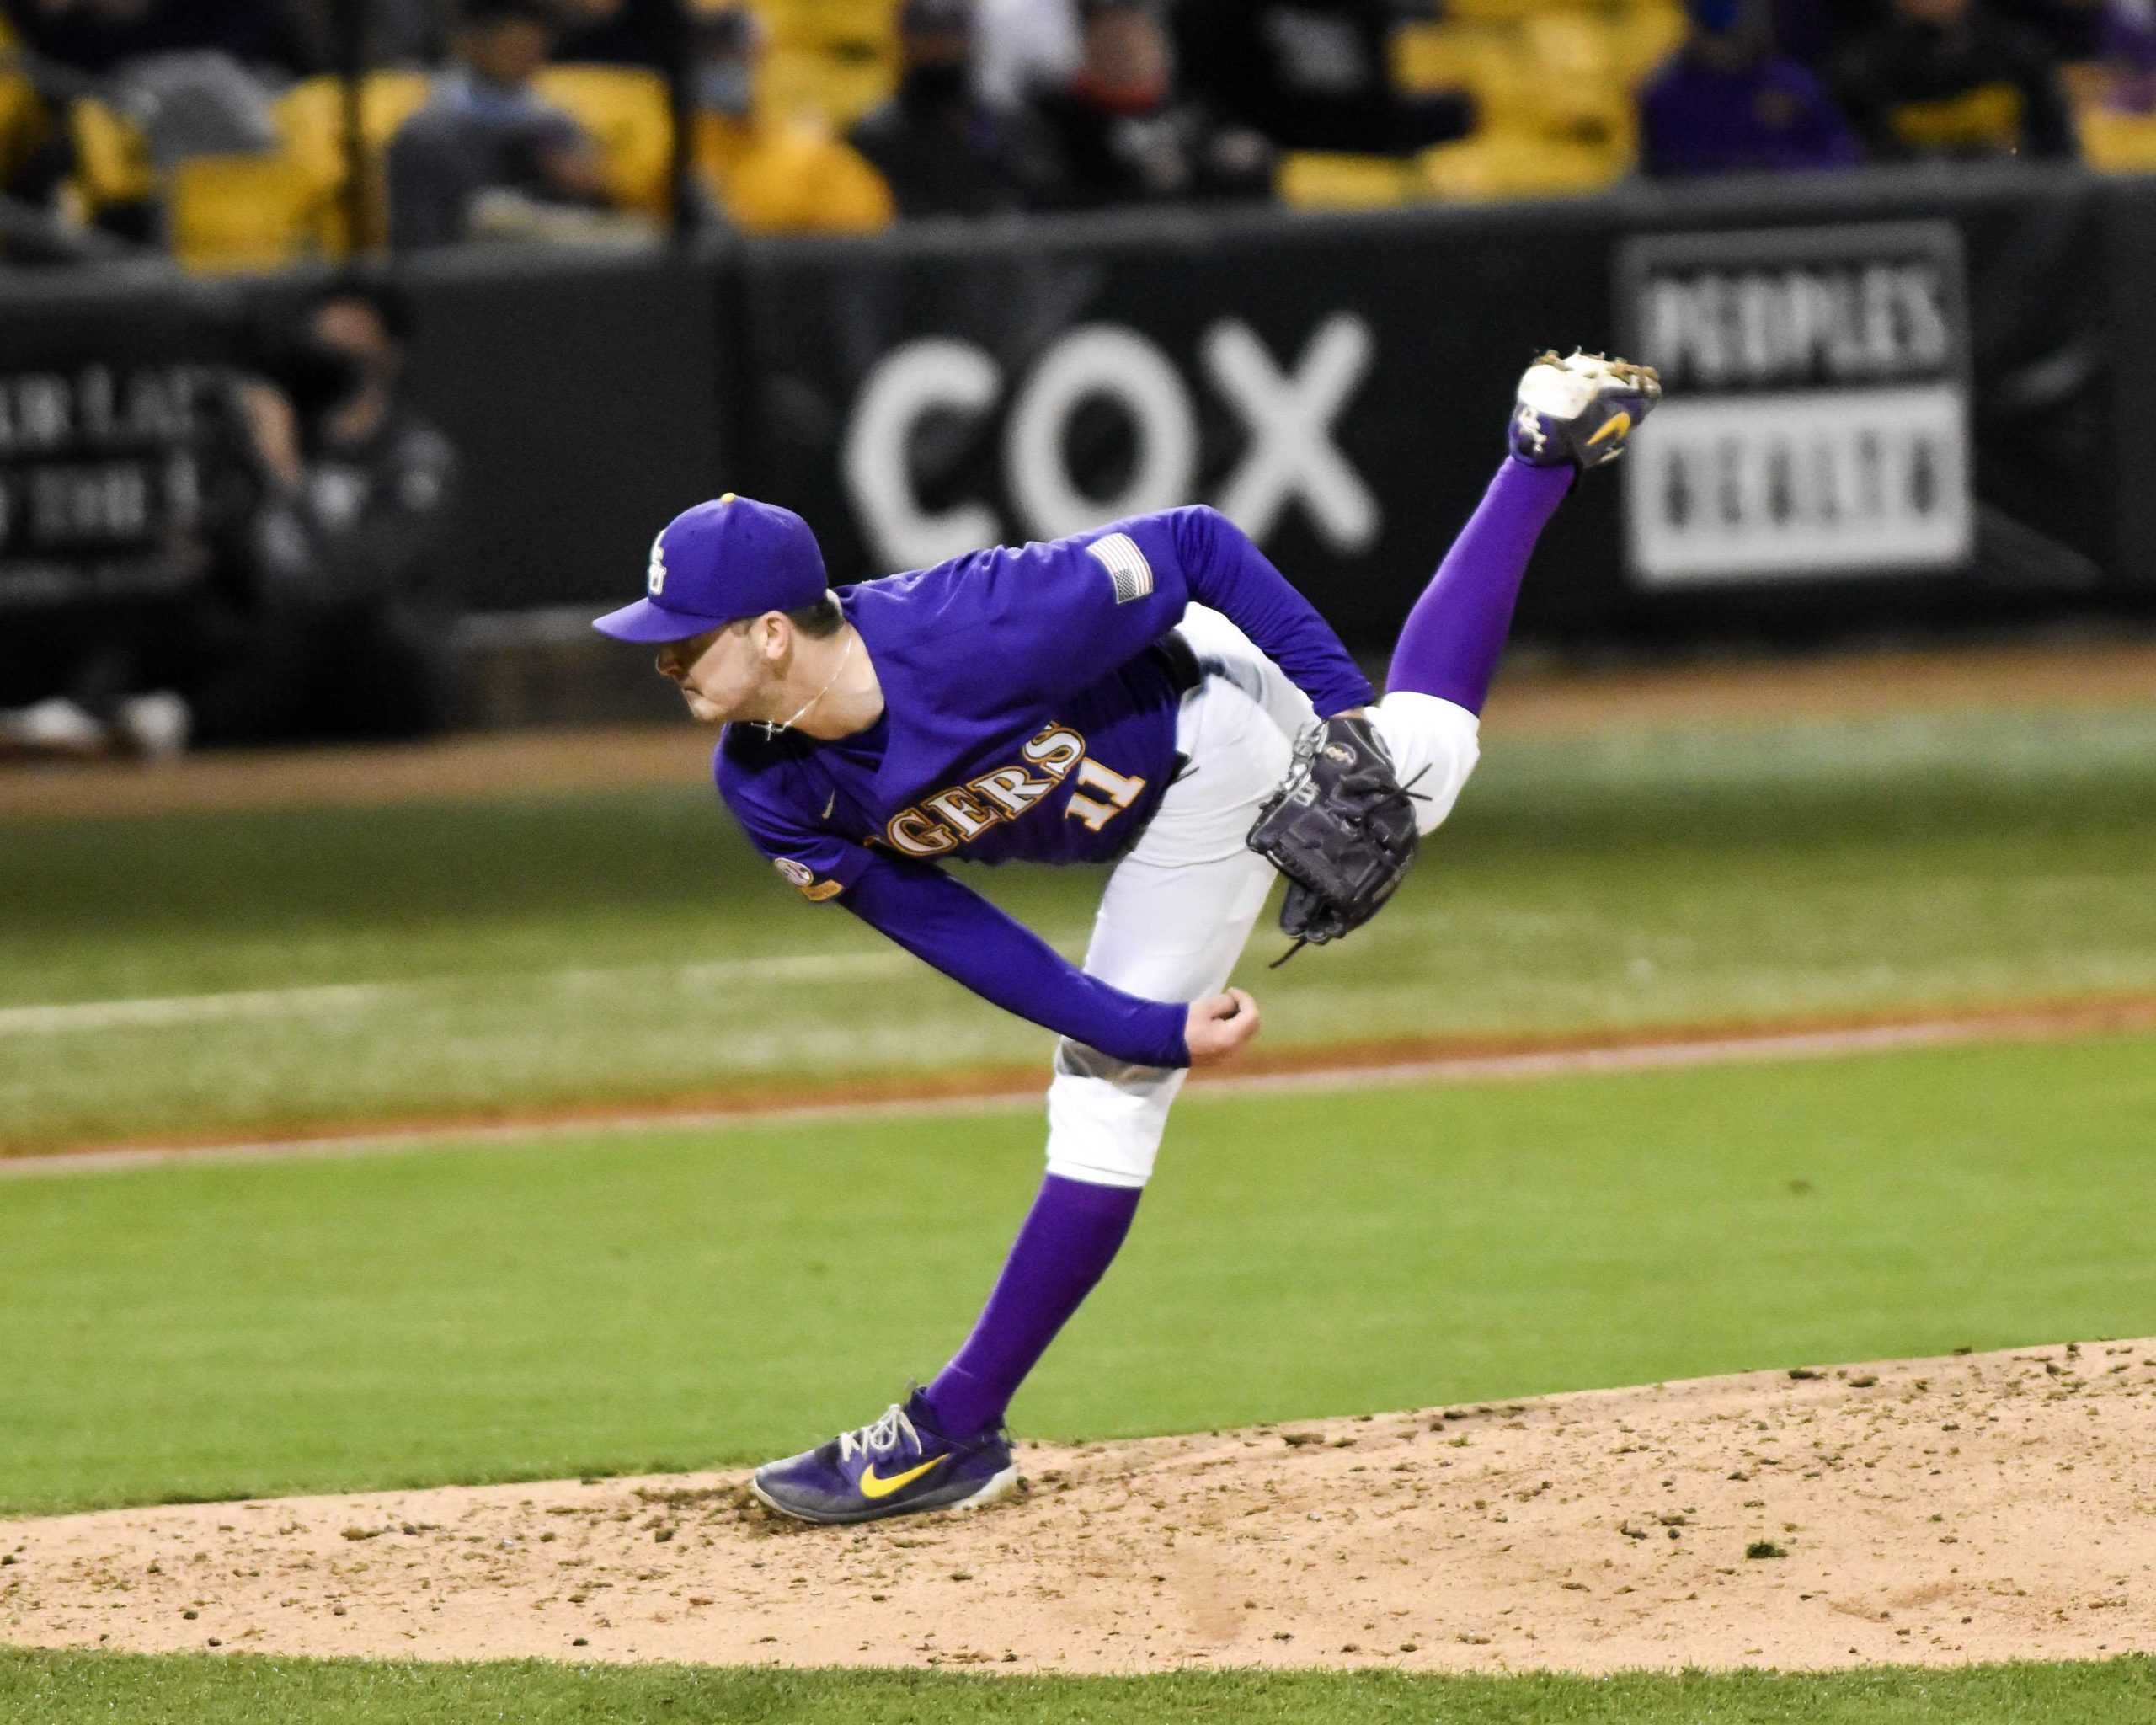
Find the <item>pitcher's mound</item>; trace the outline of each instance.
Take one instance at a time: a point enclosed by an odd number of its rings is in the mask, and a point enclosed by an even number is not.
[[[796,1529],[748,1503],[739,1474],[440,1490],[138,1510],[0,1525],[0,1642],[455,1658],[513,1657],[1125,1671],[1191,1664],[1579,1670],[2100,1657],[2156,1643],[2156,1343],[2143,1340],[1737,1377],[1070,1450],[1026,1445],[1027,1494],[989,1512],[849,1530]]]

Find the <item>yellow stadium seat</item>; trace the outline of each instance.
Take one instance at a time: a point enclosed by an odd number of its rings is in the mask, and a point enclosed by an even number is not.
[[[2102,172],[2122,174],[2156,174],[2156,115],[2136,115],[2092,104],[2083,108],[2078,116],[2084,155],[2090,166]]]
[[[48,118],[43,104],[29,79],[15,74],[0,74],[0,182],[4,182],[46,136]]]
[[[1417,190],[1412,166],[1397,158],[1384,156],[1299,151],[1282,157],[1277,190],[1283,202],[1292,207],[1308,209],[1352,209],[1389,206],[1404,202]]]
[[[1633,92],[1639,73],[1658,59],[1675,15],[1667,0],[1644,0],[1634,7],[1577,5],[1533,8],[1464,8],[1462,19],[1403,33],[1395,75],[1408,88],[1464,88],[1476,99],[1479,125],[1476,136],[1423,152],[1413,177],[1419,195],[1452,199],[1532,197],[1586,192],[1612,184],[1629,170],[1635,151],[1636,120]]]
[[[70,104],[69,122],[76,152],[75,183],[83,207],[90,215],[109,206],[143,202],[156,196],[157,178],[147,138],[134,121],[103,102],[84,97]]]
[[[1625,160],[1605,147],[1516,132],[1493,132],[1429,149],[1417,158],[1417,171],[1422,195],[1450,201],[1537,198],[1586,194],[1604,188],[1624,176]]]
[[[275,104],[275,117],[286,153],[325,177],[341,177],[344,153],[344,82],[331,76],[305,79],[284,93]],[[364,147],[371,154],[380,154],[399,128],[427,99],[432,86],[424,72],[393,71],[369,73],[361,83],[360,127]]]
[[[887,99],[896,82],[896,19],[899,0],[762,0],[756,8],[766,30],[766,52],[759,78],[759,110],[790,119],[816,118],[841,131]]]
[[[344,174],[344,86],[340,79],[324,76],[303,81],[280,97],[273,109],[284,158],[310,184],[317,243],[332,254],[344,255],[350,248],[341,192]],[[391,138],[428,99],[432,83],[424,72],[388,71],[367,74],[360,88],[360,134],[368,167],[363,243],[377,245],[387,238],[387,196],[382,163]]]
[[[538,93],[572,115],[594,138],[603,158],[610,195],[617,207],[660,215],[666,208],[673,134],[665,83],[657,73],[641,69],[607,66],[566,64],[547,67],[534,80]]]
[[[900,0],[759,0],[756,10],[768,33],[770,45],[782,49],[834,51],[863,43],[878,54],[889,51],[894,45]]]
[[[1593,142],[1623,134],[1633,104],[1630,86],[1620,72],[1614,35],[1602,19],[1585,11],[1552,11],[1526,20],[1520,25],[1521,51],[1527,66],[1535,128],[1549,136]]]
[[[1392,77],[1398,88],[1413,94],[1466,88],[1488,100],[1491,85],[1503,82],[1516,59],[1511,33],[1506,26],[1486,23],[1448,22],[1410,26],[1396,32],[1392,50]]]
[[[1445,8],[1447,17],[1465,23],[1513,24],[1550,8],[1550,0],[1449,0]]]
[[[1617,14],[1609,24],[1619,76],[1632,89],[1682,45],[1688,33],[1688,24],[1682,7],[1650,0]]]
[[[885,100],[896,85],[895,60],[858,48],[837,52],[825,47],[775,48],[767,55],[759,77],[758,104],[771,112],[792,118],[812,117],[841,131]]]
[[[816,122],[773,117],[744,124],[707,114],[697,115],[695,135],[697,168],[734,227],[748,233],[879,232],[894,220],[894,211],[888,185],[863,158]]]
[[[307,173],[286,157],[274,155],[210,155],[186,158],[169,170],[168,195],[173,253],[184,269],[200,273],[272,270],[300,260],[318,250],[317,201],[319,190]]]
[[[28,77],[19,72],[0,70],[0,182],[3,182],[30,152],[44,140],[49,119],[43,104]],[[4,15],[0,15],[0,59],[19,45],[15,34]]]

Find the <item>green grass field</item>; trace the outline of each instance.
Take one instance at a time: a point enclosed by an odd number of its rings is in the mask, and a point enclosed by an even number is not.
[[[1023,1431],[1065,1439],[1140,1435],[1788,1365],[2147,1332],[2156,1290],[2144,1220],[2156,1206],[2156,1037],[1536,1081],[1187,1100],[1129,1247],[1013,1411]],[[555,1139],[518,1147],[19,1178],[0,1183],[9,1247],[0,1271],[11,1392],[0,1407],[0,1510],[703,1467],[755,1461],[867,1417],[962,1340],[1039,1172],[1038,1122],[1031,1107],[984,1115]]]
[[[241,1134],[388,1117],[742,1092],[776,1096],[834,1078],[1042,1063],[1047,1039],[915,964],[837,908],[806,906],[746,851],[703,786],[476,805],[89,821],[0,828],[0,902],[9,905],[8,963],[0,972],[0,1145],[17,1150],[189,1132]],[[1262,991],[1272,1048],[1385,1039],[1568,1032],[2156,991],[2156,713],[2090,713],[1818,725],[1722,739],[1689,734],[1508,745],[1500,733],[1463,806],[1371,935],[1266,973],[1283,944],[1267,925],[1253,941],[1241,979]],[[34,1022],[44,1005],[294,988],[347,991],[242,1004],[245,1015],[84,1029]],[[966,873],[1073,953],[1082,947],[1097,883],[1080,871],[973,871]]]
[[[2100,1664],[2017,1664],[1945,1671],[1885,1670],[1804,1676],[1753,1673],[1617,1677],[1426,1678],[1385,1674],[1182,1674],[1139,1679],[986,1678],[923,1673],[758,1672],[678,1667],[571,1667],[534,1664],[435,1666],[190,1656],[153,1659],[91,1654],[0,1653],[0,1717],[64,1725],[114,1718],[176,1725],[440,1725],[483,1719],[529,1725],[637,1725],[659,1719],[686,1725],[1070,1725],[1113,1719],[1128,1725],[1364,1725],[1370,1720],[1426,1725],[2114,1725],[2156,1714],[2156,1662],[2143,1657]]]
[[[2156,1285],[2143,1221],[2156,1201],[2156,1036],[2121,1035],[1691,1071],[1187,1100],[1124,1258],[1028,1387],[1014,1415],[1028,1435],[1092,1439],[1495,1397],[1761,1367],[2148,1332]],[[862,1418],[959,1339],[1039,1172],[1037,1107],[976,1114],[547,1136],[483,1148],[0,1178],[0,1514],[160,1500],[745,1464]],[[842,911],[804,907],[739,846],[702,788],[476,805],[0,827],[8,963],[0,974],[0,1132],[11,1149],[735,1089],[1044,1059],[1046,1039],[888,955]],[[2156,713],[1942,720],[1500,747],[1382,931],[1268,975],[1262,935],[1246,966],[1278,1044],[1757,1020],[2156,991]],[[2156,1717],[2149,1663],[1606,1680],[1214,1674],[1133,1680],[0,1653],[0,1721],[837,1720],[2054,1721]],[[365,995],[299,996],[128,1028],[70,1026],[51,1006],[358,985]],[[1093,884],[1035,873],[994,879],[996,895],[1066,945],[1082,940]],[[828,1317],[809,1351],[781,1329],[804,1312]],[[835,1320],[873,1296],[875,1332]]]

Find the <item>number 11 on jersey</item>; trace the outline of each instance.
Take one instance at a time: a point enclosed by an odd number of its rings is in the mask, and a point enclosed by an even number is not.
[[[1146,786],[1145,779],[1122,775],[1089,756],[1081,761],[1075,773],[1076,787],[1067,805],[1066,814],[1082,820],[1096,833],[1131,805]],[[1082,793],[1087,790],[1097,792],[1105,801]]]

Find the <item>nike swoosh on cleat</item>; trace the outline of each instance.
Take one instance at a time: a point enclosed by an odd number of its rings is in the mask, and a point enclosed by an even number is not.
[[[1621,437],[1628,434],[1632,425],[1632,419],[1628,411],[1620,411],[1586,441],[1588,446],[1593,446],[1613,437]]]
[[[859,1482],[859,1489],[864,1497],[873,1501],[886,1498],[950,1458],[948,1454],[937,1456],[915,1467],[887,1479],[878,1477],[873,1462],[863,1472]]]

